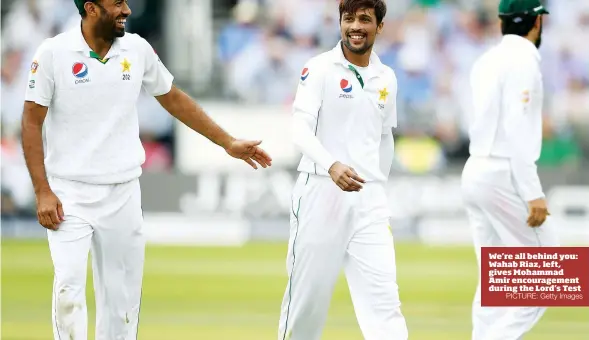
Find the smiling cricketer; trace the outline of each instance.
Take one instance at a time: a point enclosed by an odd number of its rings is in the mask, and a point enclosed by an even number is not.
[[[52,306],[53,335],[56,340],[87,340],[86,273],[88,255],[91,251],[96,303],[96,340],[137,340],[141,302],[145,239],[139,179],[145,159],[145,152],[140,139],[136,104],[141,88],[157,99],[160,104],[178,120],[224,149],[228,155],[242,160],[257,169],[254,161],[264,167],[270,166],[271,158],[258,146],[261,141],[244,141],[233,138],[223,130],[187,95],[173,85],[173,78],[148,42],[136,34],[125,34],[126,19],[132,14],[126,0],[74,0],[82,19],[81,25],[47,40],[38,48],[31,66],[22,121],[22,138],[25,160],[35,189],[38,221],[47,231],[49,248],[54,267]]]
[[[300,173],[292,194],[292,207],[287,261],[288,281],[282,302],[277,340],[317,340],[321,338],[335,284],[341,270],[345,272],[360,329],[366,340],[407,340],[408,333],[398,291],[394,239],[389,226],[389,211],[385,187],[392,164],[394,151],[392,130],[396,125],[396,105],[397,81],[394,71],[382,63],[372,48],[377,35],[382,31],[386,5],[383,0],[342,0],[339,4],[341,39],[334,48],[311,59],[302,70],[293,108],[293,142],[303,155],[298,168]]]

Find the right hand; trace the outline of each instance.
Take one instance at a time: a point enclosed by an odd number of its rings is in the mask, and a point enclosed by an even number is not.
[[[530,201],[528,204],[529,206],[529,215],[527,223],[530,227],[538,227],[542,225],[546,219],[546,217],[551,214],[548,211],[546,202],[544,198],[541,198]]]
[[[333,181],[344,191],[350,192],[359,191],[362,189],[362,183],[366,183],[364,179],[360,178],[353,168],[350,167],[339,162],[335,162],[329,169],[329,173]]]
[[[36,198],[37,204],[37,215],[39,223],[44,227],[51,230],[57,230],[59,225],[64,219],[64,214],[62,204],[56,195],[49,189],[39,193]]]

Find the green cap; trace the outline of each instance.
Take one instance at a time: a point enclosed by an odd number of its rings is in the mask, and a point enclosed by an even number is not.
[[[525,15],[523,14],[531,15],[535,15],[550,14],[542,4],[540,0],[501,0],[499,4],[499,15]]]

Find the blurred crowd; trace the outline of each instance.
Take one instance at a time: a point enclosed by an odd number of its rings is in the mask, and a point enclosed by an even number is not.
[[[388,10],[383,34],[378,38],[375,49],[383,62],[395,70],[399,85],[398,99],[399,127],[397,134],[397,167],[415,172],[442,169],[449,163],[460,163],[468,157],[467,114],[471,109],[469,82],[469,72],[474,61],[487,49],[501,39],[497,16],[497,0],[466,0],[462,1],[422,0],[387,0]],[[233,8],[233,20],[225,25],[218,38],[218,59],[224,65],[227,96],[246,102],[288,105],[292,101],[301,69],[308,58],[334,47],[340,37],[339,25],[338,0],[239,0]],[[589,155],[589,31],[589,0],[552,0],[545,3],[552,14],[545,19],[543,43],[541,49],[546,94],[545,111],[545,143],[540,166],[574,166]]]
[[[462,164],[468,155],[467,114],[471,108],[468,79],[471,66],[478,56],[501,39],[496,12],[498,0],[387,0],[388,10],[383,34],[378,38],[375,48],[382,61],[394,69],[399,83],[398,102],[399,128],[396,134],[397,169],[413,172],[437,171],[451,164]],[[223,72],[220,92],[224,100],[244,103],[288,105],[292,102],[302,67],[310,57],[334,47],[340,37],[339,26],[338,0],[232,0],[228,14],[216,23],[216,63]],[[583,159],[589,159],[589,17],[589,0],[550,0],[545,2],[551,13],[545,20],[541,51],[546,95],[544,145],[539,167],[577,167]],[[71,0],[3,0],[1,89],[2,101],[2,210],[18,211],[34,202],[20,147],[20,121],[28,72],[33,55],[42,40],[79,24],[80,18]],[[173,169],[173,121],[154,99],[142,94],[138,104],[141,136],[146,150],[145,171],[169,171]],[[131,22],[128,28],[132,33],[137,26],[152,27],[158,23],[141,22],[136,26]],[[158,0],[129,0],[132,10],[139,3]]]

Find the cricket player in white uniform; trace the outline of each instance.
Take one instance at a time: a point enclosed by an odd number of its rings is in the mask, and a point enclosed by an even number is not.
[[[474,110],[471,117],[470,136],[470,156],[464,168],[462,176],[462,188],[467,211],[473,233],[476,255],[480,265],[480,247],[503,246],[558,246],[558,241],[552,225],[546,220],[548,213],[545,197],[537,171],[536,162],[541,153],[542,126],[543,81],[540,71],[540,56],[538,49],[541,43],[542,27],[542,16],[549,13],[538,0],[501,0],[499,10],[503,37],[501,42],[483,55],[473,66],[471,76]],[[481,307],[481,287],[479,283],[473,304],[472,319],[473,325],[472,340],[519,340],[535,325],[544,313],[545,308],[525,308],[513,307],[503,308]]]
[[[148,42],[136,34],[125,34],[125,20],[131,13],[126,0],[74,0],[82,18],[81,26],[44,41],[37,51],[31,70],[22,124],[24,154],[36,194],[38,221],[47,229],[49,246],[55,272],[53,287],[52,317],[54,338],[62,340],[87,340],[86,271],[88,254],[91,249],[96,300],[96,340],[137,339],[141,297],[145,239],[142,229],[143,222],[139,179],[145,156],[139,137],[138,117],[135,106],[142,87],[157,99],[162,106],[181,122],[225,149],[230,156],[244,160],[253,167],[270,165],[272,159],[259,147],[260,141],[236,140],[215,124],[192,99],[173,85],[173,78]]]
[[[392,128],[396,126],[396,103],[397,81],[393,70],[382,64],[372,49],[376,37],[382,30],[386,7],[382,0],[343,0],[339,4],[341,32],[341,40],[334,49],[310,59],[303,69],[293,106],[293,142],[303,154],[298,170],[300,174],[293,190],[290,235],[287,259],[287,273],[289,277],[282,303],[278,334],[278,340],[320,340],[334,288],[340,271],[344,269],[358,321],[365,340],[408,339],[408,333],[404,317],[401,311],[396,276],[394,241],[389,225],[389,215],[385,186],[393,159],[393,143]]]

